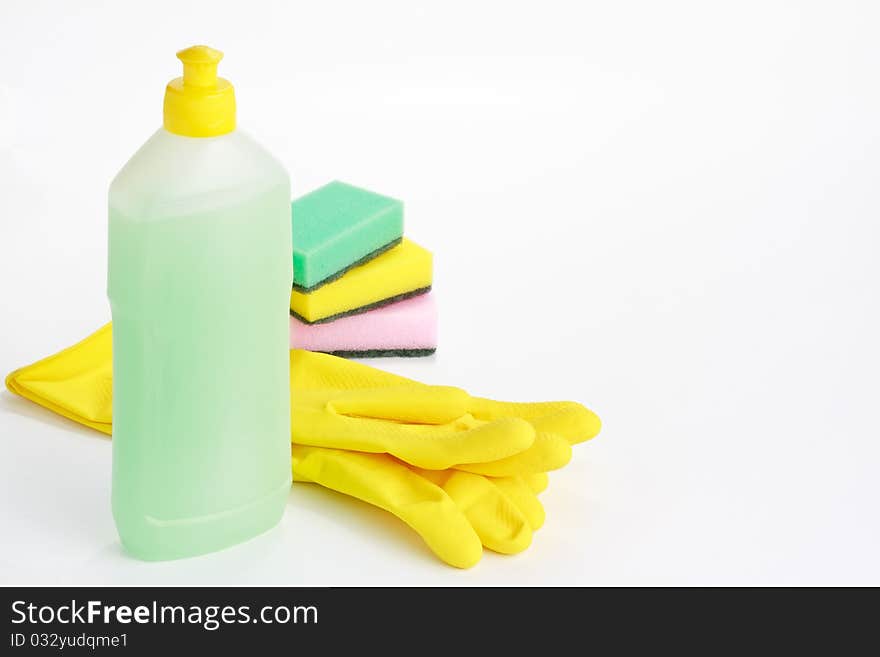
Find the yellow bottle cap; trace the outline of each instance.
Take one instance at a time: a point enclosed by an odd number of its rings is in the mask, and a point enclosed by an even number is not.
[[[204,46],[193,46],[177,53],[177,57],[183,62],[184,74],[168,83],[164,99],[164,128],[170,132],[187,137],[211,137],[225,134],[234,130],[236,121],[236,106],[233,86],[227,80],[217,77],[217,66],[223,56],[223,52]]]

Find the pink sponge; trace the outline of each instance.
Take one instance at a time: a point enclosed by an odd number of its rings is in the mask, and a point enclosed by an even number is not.
[[[363,313],[344,317],[328,323],[318,324],[307,324],[294,317],[290,317],[290,347],[349,357],[401,356],[426,356],[435,352],[437,340],[437,312],[433,294],[427,293]]]

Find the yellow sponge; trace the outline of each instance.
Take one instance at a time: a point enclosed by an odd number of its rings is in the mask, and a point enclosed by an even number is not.
[[[328,322],[343,316],[358,314],[368,310],[429,291],[432,284],[432,253],[408,239],[403,239],[402,243],[362,265],[350,270],[341,277],[309,293],[304,293],[294,289],[291,294],[290,311],[292,315],[309,324]]]

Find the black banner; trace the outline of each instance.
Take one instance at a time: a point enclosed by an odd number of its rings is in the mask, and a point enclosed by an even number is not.
[[[447,649],[466,654],[483,645],[494,653],[506,648],[562,652],[579,645],[579,654],[588,645],[599,646],[610,640],[618,650],[643,648],[646,640],[655,646],[720,645],[750,647],[758,636],[762,646],[791,646],[792,637],[810,635],[812,640],[833,629],[831,608],[842,612],[844,605],[820,606],[814,603],[817,592],[749,590],[730,591],[706,590],[567,589],[279,588],[111,588],[12,588],[2,589],[4,634],[0,639],[1,655],[52,654],[83,654],[119,652],[179,654],[186,650],[250,651],[275,647],[288,651],[356,649],[365,653],[434,652]],[[847,615],[847,631],[834,640],[838,648],[857,638],[855,630],[873,627],[874,604]],[[831,597],[849,599],[849,593],[837,591]],[[809,622],[821,610],[821,624]],[[732,603],[743,602],[736,614]]]

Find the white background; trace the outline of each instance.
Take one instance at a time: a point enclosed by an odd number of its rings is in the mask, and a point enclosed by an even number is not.
[[[488,553],[474,569],[460,572],[439,562],[412,531],[388,514],[313,486],[295,486],[281,527],[248,543],[217,554],[171,563],[139,563],[121,553],[109,509],[110,451],[108,440],[4,391],[0,396],[0,583],[191,584],[880,584],[880,368],[878,292],[880,229],[880,15],[876,2],[336,2],[1,2],[0,11],[0,261],[3,374],[75,342],[110,318],[105,293],[107,188],[113,175],[160,123],[164,84],[180,72],[175,50],[203,42],[226,51],[220,71],[236,85],[240,123],[288,166],[297,195],[335,178],[405,199],[407,233],[435,252],[435,286],[442,312],[440,349],[433,360],[382,360],[378,365],[429,382],[459,385],[474,393],[523,400],[570,398],[586,403],[601,415],[605,430],[552,479],[543,499],[549,517],[528,551],[513,558]]]

